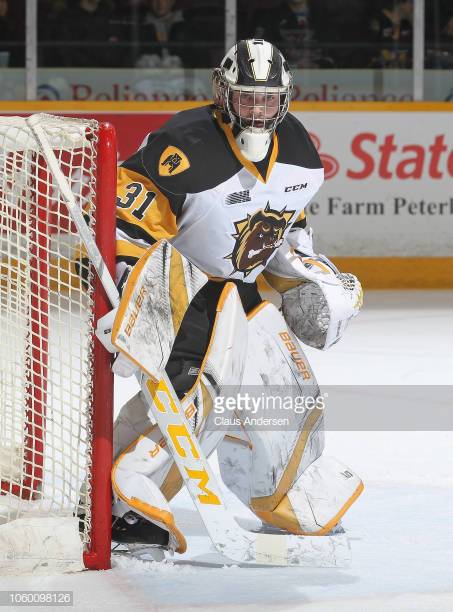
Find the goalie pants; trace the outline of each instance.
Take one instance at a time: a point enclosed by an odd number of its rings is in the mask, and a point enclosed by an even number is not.
[[[203,360],[206,354],[215,318],[217,305],[221,294],[227,281],[219,282],[210,280],[204,285],[191,302],[185,315],[175,341],[166,369],[168,375],[179,398],[181,400],[192,386],[198,374]],[[262,302],[256,283],[245,283],[239,281],[235,282],[246,315]]]

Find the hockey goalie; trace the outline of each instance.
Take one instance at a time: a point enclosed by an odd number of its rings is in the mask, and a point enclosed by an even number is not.
[[[323,454],[323,411],[316,402],[321,392],[300,343],[326,350],[339,340],[347,325],[362,306],[362,289],[354,275],[340,273],[326,257],[315,253],[304,210],[323,183],[323,166],[304,126],[288,112],[293,78],[280,51],[264,40],[244,40],[234,45],[213,73],[213,104],[179,113],[146,138],[140,149],[120,166],[118,174],[117,221],[117,284],[125,302],[135,301],[123,334],[138,337],[137,346],[145,361],[159,353],[189,427],[207,457],[217,450],[222,480],[263,523],[263,529],[274,533],[327,537],[341,531],[340,519],[364,488],[360,479],[350,468]],[[149,409],[149,396],[144,388],[121,409],[114,426],[113,509],[112,537],[115,542],[150,544],[184,553],[187,543],[172,514],[171,501],[184,482],[165,439]],[[239,406],[227,412],[231,423],[223,427],[219,409],[251,388],[260,399],[287,393],[293,398],[310,396],[315,401],[311,409],[291,411],[290,426],[284,428],[250,426],[250,413]],[[143,362],[120,353],[113,364],[116,375],[143,378]],[[263,401],[253,402],[253,417],[268,416]],[[106,341],[112,318],[103,320]]]

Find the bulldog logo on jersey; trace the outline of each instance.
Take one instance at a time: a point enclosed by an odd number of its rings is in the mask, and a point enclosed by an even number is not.
[[[272,253],[282,244],[284,233],[296,211],[287,211],[286,207],[279,211],[271,209],[268,201],[264,210],[262,209],[242,220],[235,222],[236,233],[232,235],[236,240],[234,248],[231,254],[224,259],[231,259],[234,271],[243,273],[245,277],[253,271],[257,266],[265,266]]]
[[[190,163],[186,155],[179,149],[173,146],[168,146],[163,152],[160,157],[158,171],[160,176],[172,176],[180,173],[186,170],[190,167]]]

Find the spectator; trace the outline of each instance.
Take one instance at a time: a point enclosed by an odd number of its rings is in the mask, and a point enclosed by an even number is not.
[[[188,4],[189,9],[181,10],[175,0],[145,0],[139,5],[133,0],[117,0],[117,6],[112,21],[113,36],[123,51],[123,66],[152,67],[209,67],[220,62],[224,54],[224,6],[214,5],[212,0],[195,7]]]
[[[140,18],[143,12],[142,0],[116,0],[114,8],[110,17],[110,40],[112,43],[112,51],[115,55],[115,62],[117,67],[133,67],[139,54],[139,42],[138,33],[141,25]]]
[[[425,68],[443,69],[453,69],[453,13],[451,13],[440,26],[438,36],[428,41],[426,52]]]
[[[66,4],[64,0],[41,0],[38,4],[38,66],[48,66],[57,67],[66,65],[66,55],[67,49],[62,47],[61,42],[62,35],[61,30],[64,20],[63,16],[66,9]]]
[[[147,0],[143,10],[138,13],[139,22],[137,30],[139,42],[139,56],[135,63],[136,67],[181,67],[184,62],[184,50],[186,22],[182,11],[174,9],[176,0]]]
[[[187,47],[186,52],[186,65],[196,68],[210,68],[214,65],[218,65],[225,54],[225,11],[224,0],[202,0],[197,6],[193,6],[185,12],[187,27],[185,31],[185,38]]]
[[[322,23],[321,12],[317,3],[309,0],[287,0],[279,6],[268,11],[257,10],[254,17],[254,37],[266,39],[276,45],[286,57],[290,66],[296,68],[330,67],[334,64],[331,59],[323,54],[322,50],[317,43],[319,36],[319,30]]]
[[[116,65],[112,49],[112,37],[110,28],[111,4],[108,0],[67,0],[65,9],[58,8],[54,12],[47,28],[47,40],[56,42],[55,46],[49,52],[54,54],[53,65],[61,65],[71,67],[108,67]],[[50,60],[46,60],[47,65]]]
[[[24,50],[25,40],[25,32],[22,14],[11,15],[12,9],[17,8],[7,0],[0,0],[0,67],[13,67],[24,66],[25,60]]]
[[[412,40],[413,32],[412,28],[413,16],[413,0],[386,0],[383,4],[383,8],[378,12],[372,20],[370,26],[371,40],[380,47],[378,51],[371,60],[370,67],[395,68],[411,68],[412,64]]]
[[[323,51],[323,56],[332,58],[335,67],[350,68],[364,68],[368,62],[364,49],[369,45],[367,27],[372,12],[369,5],[377,0],[362,1],[364,0],[316,0],[316,38]]]
[[[453,68],[453,62],[451,61],[453,57],[453,12],[448,18],[445,25],[442,30],[441,39],[441,44],[443,48],[443,52],[450,57],[449,68]]]
[[[5,67],[9,65],[10,61],[11,49],[9,44],[12,38],[11,26],[8,17],[8,0],[0,0],[0,67]]]

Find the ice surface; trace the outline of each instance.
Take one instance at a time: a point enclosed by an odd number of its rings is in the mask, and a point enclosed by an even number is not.
[[[190,499],[183,490],[174,502],[177,521],[188,538],[188,554],[174,557],[175,563],[166,565],[115,556],[113,570],[52,577],[0,579],[0,589],[74,589],[75,610],[167,610],[174,612],[195,610],[246,611],[348,612],[453,610],[453,432],[327,432],[327,451],[355,469],[364,479],[366,490],[346,515],[343,523],[351,541],[353,565],[347,570],[326,569],[209,567],[187,562],[194,557],[205,559],[211,548]],[[452,384],[453,360],[453,292],[401,292],[370,292],[366,293],[364,310],[338,345],[326,352],[307,351],[321,385],[338,384],[362,385],[373,384]],[[117,407],[136,390],[135,382],[120,380],[117,389]],[[254,521],[247,510],[236,504],[233,510],[245,521]]]

